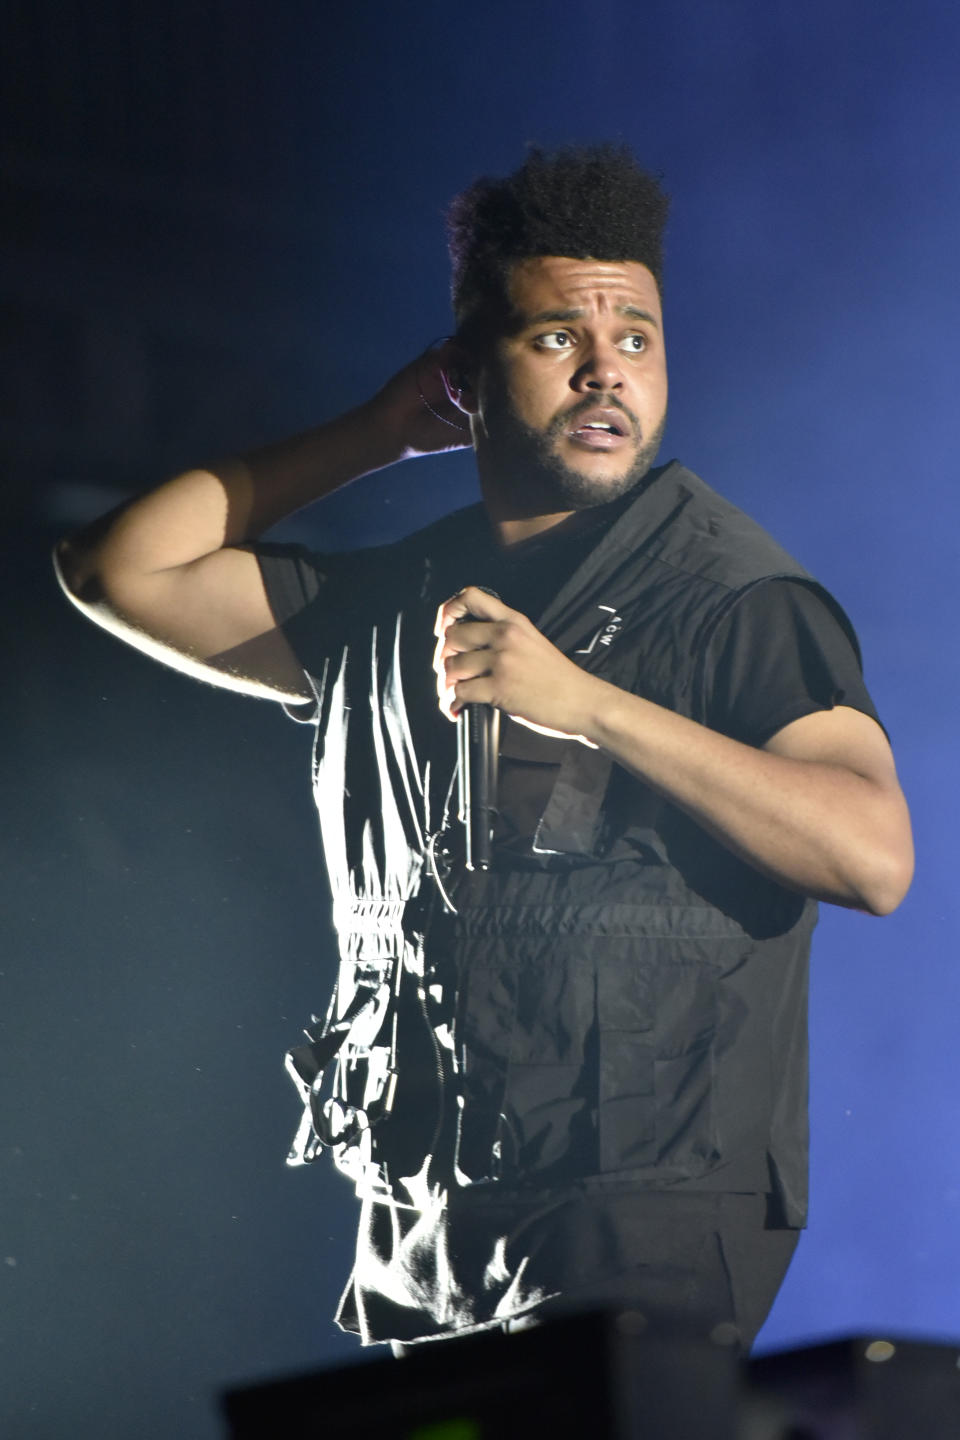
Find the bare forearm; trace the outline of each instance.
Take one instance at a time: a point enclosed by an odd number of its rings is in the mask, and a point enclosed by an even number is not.
[[[473,702],[492,704],[535,729],[582,739],[607,751],[618,763],[691,816],[705,830],[760,871],[798,892],[880,914],[896,908],[910,883],[913,861],[909,819],[886,736],[873,719],[845,706],[809,714],[781,728],[761,750],[738,742],[585,672],[553,646],[528,618],[477,587],[468,587],[439,608],[435,630],[438,638],[435,658],[440,706],[452,718],[456,706]]]
[[[796,891],[840,904],[883,914],[896,907],[906,888],[912,864],[906,808],[895,780],[885,781],[858,772],[848,764],[796,758],[747,746],[590,676],[589,705],[582,734],[691,816],[704,829],[759,870]]]
[[[358,477],[392,463],[402,457],[387,433],[373,424],[363,407],[283,443],[208,467],[187,471],[97,522],[66,544],[61,556],[73,584],[79,588],[89,578],[114,571],[148,574],[183,566],[223,548],[254,539],[279,520]]]
[[[405,456],[401,442],[367,406],[361,406],[323,425],[278,444],[252,452],[235,464],[227,480],[233,511],[229,518],[226,543],[232,544],[256,538],[280,520],[362,476],[396,463]]]

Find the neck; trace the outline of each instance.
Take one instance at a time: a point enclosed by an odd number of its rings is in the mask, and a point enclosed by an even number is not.
[[[526,503],[509,487],[490,482],[482,467],[478,467],[481,495],[492,530],[499,545],[506,548],[526,540],[569,521],[576,523],[576,512],[568,510],[542,510],[535,504]]]
[[[487,507],[492,528],[499,544],[506,548],[531,538],[575,518],[576,512],[559,512],[554,514],[498,517]]]

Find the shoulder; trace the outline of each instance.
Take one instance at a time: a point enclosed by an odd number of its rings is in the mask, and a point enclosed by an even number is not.
[[[839,645],[851,650],[858,667],[862,667],[862,655],[859,640],[851,619],[833,594],[811,576],[776,575],[747,585],[735,594],[733,605],[725,611],[723,629],[730,632],[752,633],[758,636],[782,637],[793,632],[805,643],[814,643],[825,649]]]
[[[758,522],[677,461],[672,461],[659,476],[656,485],[663,491],[658,502],[669,507],[669,521],[661,530],[657,552],[662,561],[733,590],[737,590],[758,580],[778,576],[812,579],[805,567]]]
[[[789,551],[758,522],[677,461],[671,461],[658,476],[659,506],[669,518],[662,526],[654,549],[659,561],[701,583],[710,599],[709,608],[715,624],[729,617],[734,608],[761,614],[766,603],[790,604],[810,617],[819,615],[825,623],[838,625],[860,659],[859,645],[854,627],[839,601]]]

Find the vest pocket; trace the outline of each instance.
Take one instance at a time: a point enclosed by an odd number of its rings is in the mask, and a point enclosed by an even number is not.
[[[598,1132],[600,1171],[662,1167],[676,1179],[700,1174],[720,1159],[714,1100],[718,968],[703,958],[701,941],[656,941],[657,963],[641,958],[637,941],[627,942],[631,954],[599,954],[597,966]]]
[[[458,1025],[463,1096],[459,1127],[457,1163],[462,1175],[471,1180],[498,1179],[509,1183],[577,1176],[595,1170],[595,1107],[592,1069],[586,1057],[594,1027],[594,992],[592,965],[582,959],[582,945],[568,939],[531,942],[527,936],[520,943],[500,940],[470,966],[463,980]]]
[[[696,934],[682,937],[594,934],[508,944],[502,937],[465,969],[458,1020],[463,1098],[459,1119],[458,1166],[465,1180],[498,1179],[508,1183],[551,1183],[600,1173],[648,1171],[650,1180],[668,1183],[701,1175],[721,1160],[715,1084],[724,967],[717,963],[717,942]]]

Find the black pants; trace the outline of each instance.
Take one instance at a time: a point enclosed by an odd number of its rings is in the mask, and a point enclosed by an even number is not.
[[[766,1195],[659,1192],[634,1194],[585,1195],[532,1215],[498,1213],[495,1205],[478,1233],[488,1233],[491,1227],[507,1235],[516,1255],[525,1257],[528,1274],[543,1278],[548,1297],[505,1318],[406,1341],[392,1341],[394,1353],[400,1355],[415,1346],[491,1328],[514,1329],[572,1311],[602,1308],[629,1310],[652,1333],[698,1338],[720,1337],[746,1353],[769,1312],[796,1248],[798,1231],[770,1226]]]

